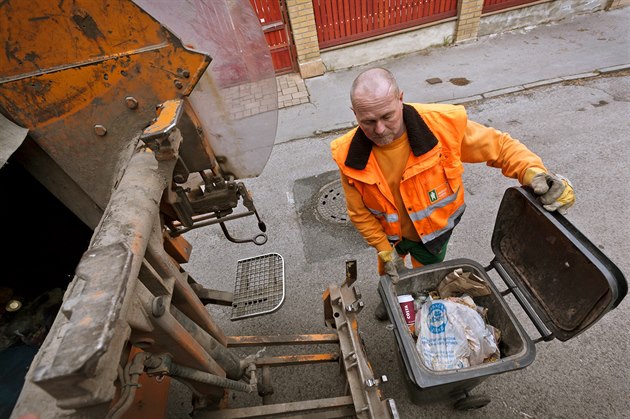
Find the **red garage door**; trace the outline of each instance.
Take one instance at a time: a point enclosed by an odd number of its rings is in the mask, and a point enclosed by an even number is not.
[[[457,16],[457,0],[313,0],[313,4],[320,48],[325,48],[343,44],[425,24]]]
[[[249,0],[258,16],[266,39],[270,48],[273,64],[277,74],[282,74],[295,71],[296,67],[295,48],[292,39],[286,8],[285,0]]]

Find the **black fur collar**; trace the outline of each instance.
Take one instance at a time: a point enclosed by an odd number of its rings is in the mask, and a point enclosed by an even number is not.
[[[419,156],[431,150],[437,145],[438,141],[418,112],[411,105],[403,104],[403,119],[405,124],[410,145],[414,156]],[[363,170],[366,166],[373,147],[374,143],[366,137],[359,126],[351,142],[345,164],[347,166],[359,170]]]

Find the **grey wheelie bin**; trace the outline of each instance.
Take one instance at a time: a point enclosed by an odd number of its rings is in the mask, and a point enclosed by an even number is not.
[[[524,368],[533,362],[536,354],[535,342],[555,339],[565,341],[583,332],[620,303],[627,293],[627,283],[622,273],[603,253],[560,214],[546,212],[528,188],[515,187],[506,189],[496,219],[491,244],[495,257],[486,268],[474,260],[458,259],[405,271],[395,286],[387,275],[380,278],[378,289],[394,328],[394,333],[410,399],[416,404],[448,399],[455,401],[455,408],[466,410],[485,406],[491,400],[468,394],[472,389],[490,376]],[[445,275],[460,267],[465,272],[472,272],[487,282],[491,289],[491,295],[474,298],[476,304],[488,308],[488,323],[501,330],[500,360],[466,368],[436,371],[425,366],[416,347],[416,342],[406,323],[396,296],[434,290]],[[503,297],[512,293],[541,335],[538,339],[532,340]],[[493,269],[507,286],[502,291],[493,283],[489,274]]]

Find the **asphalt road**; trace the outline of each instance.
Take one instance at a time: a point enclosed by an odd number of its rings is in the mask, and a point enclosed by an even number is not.
[[[437,417],[498,418],[621,418],[630,416],[630,334],[626,331],[630,320],[630,297],[625,300],[590,329],[568,342],[537,343],[535,362],[523,369],[489,377],[473,390],[471,394],[486,395],[493,400],[485,408],[465,413],[455,411],[449,401],[420,405],[411,403],[406,390],[402,369],[398,363],[396,342],[388,324],[374,320],[372,313],[378,301],[375,252],[359,240],[351,227],[330,220],[316,212],[320,189],[331,182],[331,174],[336,168],[330,157],[329,145],[335,135],[277,143],[262,176],[245,181],[268,228],[269,241],[264,245],[234,244],[226,241],[217,225],[192,231],[185,236],[193,245],[192,259],[185,267],[197,281],[210,288],[232,291],[238,260],[272,252],[282,254],[285,263],[286,297],[284,305],[274,314],[234,322],[230,322],[230,307],[209,306],[209,310],[229,335],[273,335],[331,332],[324,325],[322,293],[330,283],[342,283],[346,259],[357,259],[360,286],[366,307],[359,315],[359,323],[374,372],[387,375],[389,381],[382,387],[385,397],[395,399],[401,418]],[[630,271],[630,216],[629,161],[630,74],[618,73],[613,75],[536,88],[518,93],[470,103],[467,107],[471,119],[508,132],[541,156],[550,170],[563,174],[572,181],[577,192],[577,202],[566,217],[617,265],[626,276]],[[451,239],[447,259],[466,258],[486,265],[493,257],[490,241],[498,205],[506,188],[518,184],[513,180],[504,178],[498,170],[480,164],[466,166],[464,177],[467,196],[467,211]],[[343,388],[338,366],[305,366],[274,370],[274,403],[343,395]],[[255,218],[238,220],[227,225],[234,237],[250,237],[257,233]],[[232,407],[259,403],[256,397],[236,394],[231,401]],[[173,417],[185,417],[186,403],[183,399],[173,401]],[[520,313],[522,322],[533,338],[537,337],[534,329]]]

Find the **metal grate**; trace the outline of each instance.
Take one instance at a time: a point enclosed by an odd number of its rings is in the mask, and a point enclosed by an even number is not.
[[[276,253],[271,253],[255,257],[239,260],[237,266],[237,274],[233,298],[231,321],[270,313],[276,311],[283,304],[285,296],[284,275],[284,262],[282,256]]]

